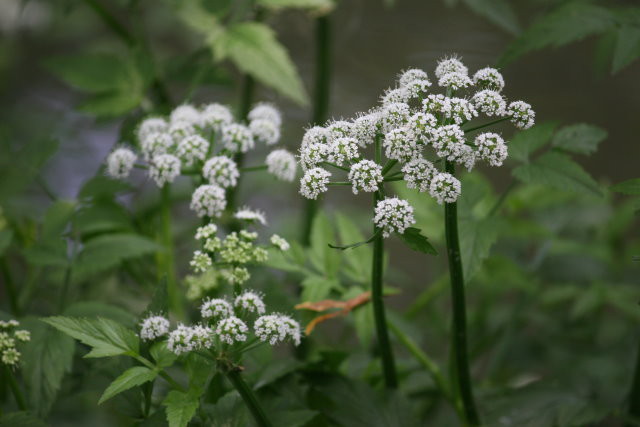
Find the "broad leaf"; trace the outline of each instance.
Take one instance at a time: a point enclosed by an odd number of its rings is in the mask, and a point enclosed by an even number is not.
[[[397,233],[398,235],[408,247],[415,251],[425,253],[425,254],[436,255],[438,254],[437,250],[432,246],[427,237],[422,234],[420,229],[413,227],[408,227],[403,234]]]
[[[612,73],[617,73],[639,57],[640,57],[640,28],[632,25],[624,25],[616,31],[616,38],[615,47],[613,51],[612,68]]]
[[[74,213],[76,205],[76,201],[58,200],[49,207],[43,221],[41,236],[41,240],[59,239],[65,230]]]
[[[85,53],[51,58],[45,62],[48,69],[70,85],[82,90],[90,92],[106,92],[125,87],[130,76],[130,69],[125,60],[113,54],[95,53]]]
[[[480,269],[484,260],[489,257],[491,249],[498,238],[499,224],[499,220],[493,217],[489,217],[484,219],[479,219],[467,217],[459,219],[460,248],[463,267],[463,273],[466,280],[471,279]]]
[[[598,185],[588,173],[584,171],[581,166],[562,153],[552,152],[547,152],[533,162],[521,165],[514,169],[511,173],[518,179],[526,183],[539,184],[548,185],[566,191],[577,191],[589,195],[601,196],[602,194]]]
[[[552,145],[561,149],[580,154],[591,154],[597,150],[598,144],[604,140],[608,135],[606,131],[598,126],[582,123],[563,127],[557,131],[552,140]]]
[[[339,252],[329,247],[328,244],[335,241],[335,234],[331,224],[325,214],[317,214],[312,225],[311,236],[311,247],[309,250],[309,256],[311,263],[318,271],[323,273],[328,277],[335,277],[339,268],[341,258]]]
[[[43,321],[92,348],[92,350],[84,356],[96,358],[123,355],[138,355],[139,339],[131,330],[127,329],[117,322],[108,319],[100,318],[92,319],[58,316],[43,319]]]
[[[196,411],[199,405],[199,397],[193,395],[189,393],[182,392],[177,390],[171,390],[162,403],[166,408],[167,420],[170,427],[186,427],[195,414]]]
[[[23,376],[27,388],[28,406],[42,416],[47,414],[55,400],[65,374],[71,370],[75,347],[73,339],[59,331],[36,319],[22,320],[24,327],[31,332],[31,340],[22,347]]]
[[[508,144],[509,156],[513,159],[523,162],[527,162],[531,154],[549,142],[558,124],[557,122],[543,122],[545,123],[538,124],[531,128],[517,133]]]
[[[155,362],[157,366],[161,368],[165,368],[170,366],[174,363],[177,358],[176,354],[168,349],[165,342],[161,341],[156,343],[152,345],[150,349],[150,353]]]
[[[114,396],[122,392],[150,381],[154,380],[158,374],[158,372],[142,366],[137,366],[129,369],[124,372],[109,385],[100,398],[98,404],[101,404]]]
[[[563,4],[553,11],[541,17],[518,37],[515,41],[511,43],[499,61],[499,66],[504,66],[527,53],[547,47],[557,47],[578,41],[588,36],[605,32],[615,24],[612,13],[606,8],[582,1],[572,1]]]
[[[640,195],[640,178],[634,178],[636,179],[631,179],[617,184],[611,187],[613,191],[629,195]]]
[[[317,301],[327,297],[333,289],[339,288],[339,282],[335,279],[330,279],[320,276],[314,275],[305,278],[301,283],[302,291],[301,299],[304,301]]]
[[[99,317],[112,320],[125,326],[131,328],[135,326],[138,320],[135,316],[128,311],[118,306],[98,301],[79,301],[68,306],[64,311],[63,315],[69,317],[84,317],[88,318]]]
[[[515,35],[521,31],[518,20],[512,5],[509,0],[464,0],[468,7],[476,13],[508,32]]]
[[[142,101],[144,96],[142,90],[120,90],[118,91],[113,91],[96,95],[82,102],[78,105],[78,109],[84,112],[93,114],[100,117],[115,117],[123,114],[137,107]]]
[[[277,40],[272,30],[264,24],[252,22],[243,22],[232,25],[214,38],[211,44],[216,60],[230,59],[239,69],[249,74],[264,84],[275,89],[299,104],[305,105],[309,102],[301,80],[292,61],[284,48]]]
[[[343,257],[346,264],[345,269],[345,274],[352,280],[364,283],[370,280],[372,256],[372,249],[368,246],[362,246],[355,250],[350,251],[348,255]],[[360,232],[356,223],[347,216],[342,214],[336,214],[336,224],[340,241],[344,245],[351,242],[362,241],[366,237]]]

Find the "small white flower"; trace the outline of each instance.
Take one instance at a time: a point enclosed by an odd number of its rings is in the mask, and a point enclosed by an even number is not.
[[[168,133],[156,133],[148,133],[141,141],[141,150],[146,161],[150,161],[154,157],[161,154],[166,154],[173,145],[173,141]]]
[[[196,350],[209,347],[212,345],[212,329],[198,325],[191,327],[180,324],[175,330],[170,333],[167,342],[167,348],[174,353],[179,355]]]
[[[319,164],[323,162],[328,161],[330,152],[329,145],[321,143],[311,143],[300,148],[299,156],[299,160],[303,170],[311,169],[315,167]]]
[[[182,161],[185,166],[190,167],[197,161],[204,161],[207,155],[209,148],[209,143],[206,139],[199,135],[191,135],[186,137],[179,142],[176,150],[176,154]]]
[[[244,342],[247,338],[248,326],[241,320],[233,315],[220,321],[217,326],[215,331],[221,341],[229,344],[233,344],[236,342]]]
[[[249,313],[255,313],[259,315],[264,314],[266,308],[261,295],[253,291],[246,290],[241,295],[237,296],[234,302],[235,307],[242,309]]]
[[[26,342],[30,341],[31,337],[30,331],[26,330],[17,330],[15,331],[14,332],[14,336],[17,340],[22,342]]]
[[[230,158],[226,156],[216,156],[208,159],[203,168],[203,176],[208,180],[210,184],[216,184],[223,188],[236,187],[240,173],[236,163]]]
[[[245,153],[250,150],[253,149],[255,144],[253,135],[250,129],[246,126],[237,123],[233,123],[222,127],[222,142],[225,148],[234,153],[240,152]]]
[[[442,112],[445,117],[452,120],[456,124],[461,124],[470,120],[478,116],[478,114],[472,103],[471,103],[465,99],[459,98],[449,98],[443,108]]]
[[[478,92],[473,96],[472,101],[476,108],[488,116],[501,116],[505,114],[506,110],[506,102],[503,96],[498,91],[486,89]]]
[[[201,117],[200,112],[193,106],[188,104],[184,104],[177,107],[171,112],[170,117],[170,121],[172,125],[179,122],[185,122],[190,124],[194,126],[201,126]]]
[[[233,123],[233,115],[228,107],[224,105],[216,103],[213,103],[206,106],[200,113],[202,125],[207,128],[215,131],[220,132],[224,126]]]
[[[160,187],[167,183],[172,183],[179,174],[180,176],[181,166],[180,160],[176,156],[169,154],[163,154],[153,157],[150,164],[149,173],[150,176],[156,183]]]
[[[249,222],[259,223],[263,225],[267,224],[266,218],[263,212],[255,210],[250,209],[247,207],[243,207],[238,209],[234,215],[235,218]]]
[[[207,216],[210,217],[216,217],[220,216],[226,207],[226,202],[224,189],[217,185],[213,184],[199,186],[193,193],[190,208],[197,213],[199,217]]]
[[[147,341],[155,339],[168,334],[169,332],[170,323],[169,320],[162,316],[156,315],[151,315],[143,320],[141,326],[140,334],[140,338]]]
[[[502,137],[496,133],[483,133],[476,136],[475,141],[475,146],[476,144],[478,154],[480,158],[486,161],[492,166],[501,166],[506,158],[508,157],[508,148]]]
[[[180,143],[183,139],[189,136],[196,134],[196,129],[194,125],[188,122],[184,121],[179,122],[171,123],[168,132],[171,137],[173,141],[176,145]]]
[[[209,239],[214,236],[216,235],[218,229],[216,225],[212,223],[211,223],[204,226],[198,228],[196,232],[195,237],[197,240],[204,240]]]
[[[254,330],[257,337],[264,342],[268,342],[273,345],[283,342],[289,337],[296,346],[300,344],[301,338],[301,332],[299,324],[288,316],[276,314],[271,314],[258,318],[254,324]]]
[[[465,146],[465,138],[464,131],[457,125],[447,125],[436,128],[433,134],[433,138],[432,143],[437,155],[442,158],[452,161],[455,161],[461,158],[466,151],[464,148]]]
[[[340,166],[347,164],[359,157],[358,144],[357,140],[355,138],[345,137],[333,139],[328,148],[328,160]]]
[[[517,128],[522,129],[528,129],[534,125],[535,121],[535,113],[532,108],[531,105],[523,101],[513,101],[508,107],[506,115],[511,117],[511,121]]]
[[[352,165],[347,177],[352,184],[352,189],[354,194],[358,194],[359,191],[372,192],[376,191],[379,185],[383,180],[382,171],[382,167],[374,162],[366,159]]]
[[[440,78],[446,74],[455,72],[456,73],[460,73],[468,76],[468,69],[457,57],[453,56],[454,57],[444,58],[439,60],[435,71],[436,78]]]
[[[430,94],[422,101],[422,105],[424,113],[435,114],[440,113],[444,110],[445,106],[448,101],[448,98],[441,94]]]
[[[406,87],[397,87],[399,88],[387,89],[381,99],[382,106],[386,106],[390,104],[397,103],[406,103],[411,99],[411,94]]]
[[[135,164],[137,157],[133,151],[127,148],[117,148],[108,155],[107,160],[107,172],[112,178],[123,179],[128,177]]]
[[[402,71],[398,79],[399,86],[407,86],[418,80],[428,80],[428,75],[423,69],[412,68]]]
[[[277,248],[282,251],[287,251],[290,249],[290,245],[287,241],[287,240],[283,238],[276,234],[273,234],[270,239],[271,244],[275,246]]]
[[[453,90],[457,90],[465,88],[472,86],[473,83],[466,73],[456,72],[450,72],[445,74],[444,74],[439,78],[438,83],[439,86],[449,88]]]
[[[374,143],[377,132],[380,115],[378,112],[372,112],[362,115],[355,119],[351,131],[351,136],[356,139],[359,145],[363,147]]]
[[[425,145],[429,143],[433,137],[433,133],[438,123],[437,118],[433,115],[429,113],[417,112],[411,116],[407,125],[407,128],[411,130],[417,141]]]
[[[280,111],[276,107],[271,104],[267,103],[257,103],[253,108],[248,114],[249,121],[260,120],[267,120],[273,123],[276,127],[280,127],[282,123],[282,117]]]
[[[149,117],[142,121],[138,126],[136,132],[138,142],[142,143],[150,134],[159,133],[166,133],[169,127],[168,123],[162,118],[158,117]]]
[[[427,93],[430,86],[431,86],[431,82],[425,79],[423,80],[416,80],[404,87],[408,94],[411,99],[420,98],[424,97]]]
[[[353,125],[351,122],[346,121],[342,120],[332,121],[327,127],[328,135],[327,142],[330,143],[337,139],[351,136],[351,132]]]
[[[268,154],[264,162],[266,163],[268,172],[283,181],[292,182],[295,178],[297,167],[297,163],[294,155],[285,149],[277,149]]]
[[[423,158],[416,158],[402,166],[402,170],[407,187],[411,189],[416,189],[421,192],[429,191],[431,181],[436,173],[438,172],[431,162]]]
[[[19,361],[21,355],[22,354],[13,347],[2,350],[2,355],[0,359],[4,365],[16,365]]]
[[[415,134],[408,128],[400,128],[389,131],[385,136],[383,143],[386,157],[403,162],[407,162],[414,158],[420,156],[422,147],[418,145]]]
[[[432,179],[429,192],[431,196],[436,199],[439,204],[446,203],[452,203],[457,200],[461,193],[461,184],[459,180],[449,173],[439,173]]]
[[[260,143],[264,143],[266,145],[274,145],[279,141],[280,137],[280,129],[278,125],[272,121],[267,119],[255,119],[250,122],[249,128],[251,131],[255,140]]]
[[[211,257],[207,254],[202,252],[203,251],[196,250],[193,255],[191,262],[190,260],[190,265],[196,273],[203,273],[207,271],[213,265]]]
[[[403,127],[408,121],[411,114],[410,107],[405,103],[392,103],[385,106],[380,113],[381,115],[382,130],[386,133],[394,129]]]
[[[407,201],[396,197],[392,198],[387,198],[378,202],[375,209],[374,224],[381,229],[385,238],[394,232],[401,234],[409,227],[413,225],[415,221],[413,214],[413,209]]]
[[[217,298],[215,299],[208,299],[204,301],[201,307],[201,316],[206,319],[212,319],[215,321],[232,316],[233,314],[233,309],[230,303],[224,299]]]
[[[502,75],[496,68],[487,67],[477,71],[474,75],[473,78],[474,83],[479,87],[494,90],[499,92],[503,90],[505,84],[504,79]]]
[[[332,174],[323,168],[316,167],[306,171],[300,182],[300,194],[309,199],[316,199],[318,195],[327,191],[327,185]]]
[[[305,131],[301,144],[301,150],[308,146],[312,144],[326,144],[328,141],[330,133],[325,127],[315,126]]]

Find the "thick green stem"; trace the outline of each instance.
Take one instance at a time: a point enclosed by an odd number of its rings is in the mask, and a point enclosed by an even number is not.
[[[244,401],[254,418],[257,424],[261,427],[272,427],[273,425],[269,420],[259,403],[253,391],[244,381],[241,376],[240,372],[237,368],[226,370],[225,374],[234,387],[238,392]]]
[[[27,410],[27,407],[25,399],[14,375],[13,371],[9,367],[5,365],[5,375],[7,379],[10,388],[13,394],[17,404],[20,410],[23,411]]]
[[[632,420],[640,420],[640,342],[638,348],[636,358],[636,362],[632,385],[629,394],[629,403],[628,414]],[[630,422],[624,425],[627,427],[635,426],[637,425],[634,421],[633,423]]]
[[[331,69],[331,29],[330,16],[327,14],[315,18],[315,80],[313,98],[312,125],[321,125],[328,120],[330,93]],[[312,225],[316,214],[318,210],[318,200],[305,199],[305,203],[303,215],[301,243],[305,246],[309,246]]]
[[[165,184],[161,190],[161,240],[164,247],[164,252],[160,260],[159,272],[161,277],[166,275],[167,292],[170,309],[180,318],[183,313],[183,309],[177,283],[175,267],[174,250],[173,240],[171,226],[171,203],[170,184]],[[165,283],[161,279],[158,283]]]
[[[445,229],[452,295],[453,313],[453,321],[452,325],[454,358],[456,378],[458,383],[457,389],[463,404],[466,426],[479,426],[480,422],[474,400],[470,376],[467,346],[465,295],[464,281],[458,235],[457,202],[445,204]],[[455,176],[455,164],[446,160],[445,167],[447,172]]]

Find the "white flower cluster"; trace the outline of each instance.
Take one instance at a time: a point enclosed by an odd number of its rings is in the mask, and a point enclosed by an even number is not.
[[[272,314],[263,316],[257,319],[254,325],[254,330],[257,337],[262,341],[274,345],[287,340],[290,339],[296,346],[300,344],[302,335],[299,324],[289,316],[278,314]]]
[[[109,176],[118,179],[127,179],[134,167],[148,170],[148,176],[160,187],[174,182],[181,174],[200,175],[211,185],[225,189],[237,186],[241,172],[232,157],[238,153],[245,153],[259,144],[273,146],[280,141],[282,118],[280,112],[271,104],[259,103],[248,113],[249,125],[235,122],[229,106],[213,103],[199,108],[186,104],[176,107],[168,117],[150,117],[143,120],[135,130],[135,138],[140,149],[140,157],[130,148],[118,147],[109,154],[106,160],[106,171]],[[224,194],[209,187],[200,187],[193,195],[192,208],[201,216],[219,216],[226,205]],[[267,171],[280,180],[291,181],[295,179],[297,164],[294,155],[283,149],[275,149],[266,158]],[[146,162],[137,165],[138,157]]]
[[[459,164],[470,170],[481,160],[492,166],[502,166],[508,155],[507,144],[501,136],[494,132],[481,133],[480,129],[502,121],[511,121],[517,128],[526,129],[534,125],[535,114],[530,105],[522,101],[508,102],[502,91],[505,85],[503,76],[497,69],[488,67],[480,69],[471,78],[468,67],[457,57],[448,57],[439,61],[435,70],[435,78],[439,86],[445,89],[445,93],[431,93],[433,86],[426,72],[415,67],[399,74],[396,87],[387,90],[381,100],[381,105],[365,113],[361,113],[352,121],[343,120],[330,122],[325,127],[315,126],[306,131],[299,150],[299,162],[305,172],[300,181],[300,193],[306,198],[315,199],[328,190],[333,174],[332,167],[339,171],[346,171],[346,177],[356,195],[359,191],[372,192],[381,190],[385,182],[405,180],[407,186],[429,194],[440,203],[451,203],[456,201],[461,192],[460,181],[451,174],[441,171],[447,162]],[[365,159],[360,151],[376,141],[381,145],[384,153],[377,153],[376,161]],[[403,230],[413,217],[408,210],[405,214],[407,221],[385,226],[389,230]],[[488,122],[475,122],[481,115],[494,118]],[[384,212],[393,205],[385,203],[379,212]],[[393,206],[405,206],[396,201]],[[339,181],[335,185],[347,184]]]
[[[153,340],[166,335],[169,333],[170,324],[169,320],[162,316],[152,314],[144,319],[141,324],[140,335],[139,333],[141,339],[147,341]]]
[[[209,327],[200,325],[188,326],[181,324],[170,333],[167,342],[167,348],[177,355],[179,355],[193,351],[210,348],[213,344],[213,330]]]
[[[19,363],[21,354],[16,347],[19,342],[26,342],[30,340],[30,332],[26,330],[16,329],[20,324],[15,320],[10,320],[8,321],[0,321],[0,363],[7,366],[15,366]]]
[[[390,234],[395,232],[401,234],[409,227],[416,223],[413,214],[413,209],[407,201],[395,197],[384,199],[377,203],[375,210],[374,222],[376,226],[382,230],[384,237],[388,237]]]

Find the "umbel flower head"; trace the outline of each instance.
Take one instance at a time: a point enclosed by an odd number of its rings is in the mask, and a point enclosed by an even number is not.
[[[191,201],[190,207],[200,217],[208,216],[209,217],[217,217],[221,215],[226,206],[225,192],[220,186],[213,184],[199,186],[194,192]]]
[[[266,158],[266,163],[268,172],[277,178],[284,181],[292,182],[295,178],[297,170],[297,163],[294,155],[285,149],[276,149],[270,153]]]
[[[127,148],[121,147],[110,153],[107,159],[107,173],[114,178],[124,178],[128,177],[135,164],[137,157],[133,151]]]
[[[8,321],[0,321],[0,364],[12,367],[17,366],[20,360],[21,353],[18,351],[17,346],[21,343],[30,341],[30,331],[19,329],[16,328],[20,325],[18,321],[12,319]]]
[[[388,237],[390,234],[395,232],[401,234],[409,227],[416,223],[413,214],[413,209],[407,201],[395,197],[385,199],[378,202],[375,208],[374,224],[382,230],[384,237]]]
[[[140,338],[147,341],[156,339],[166,335],[169,333],[170,324],[169,320],[162,316],[158,315],[150,315],[143,320],[141,324]]]

